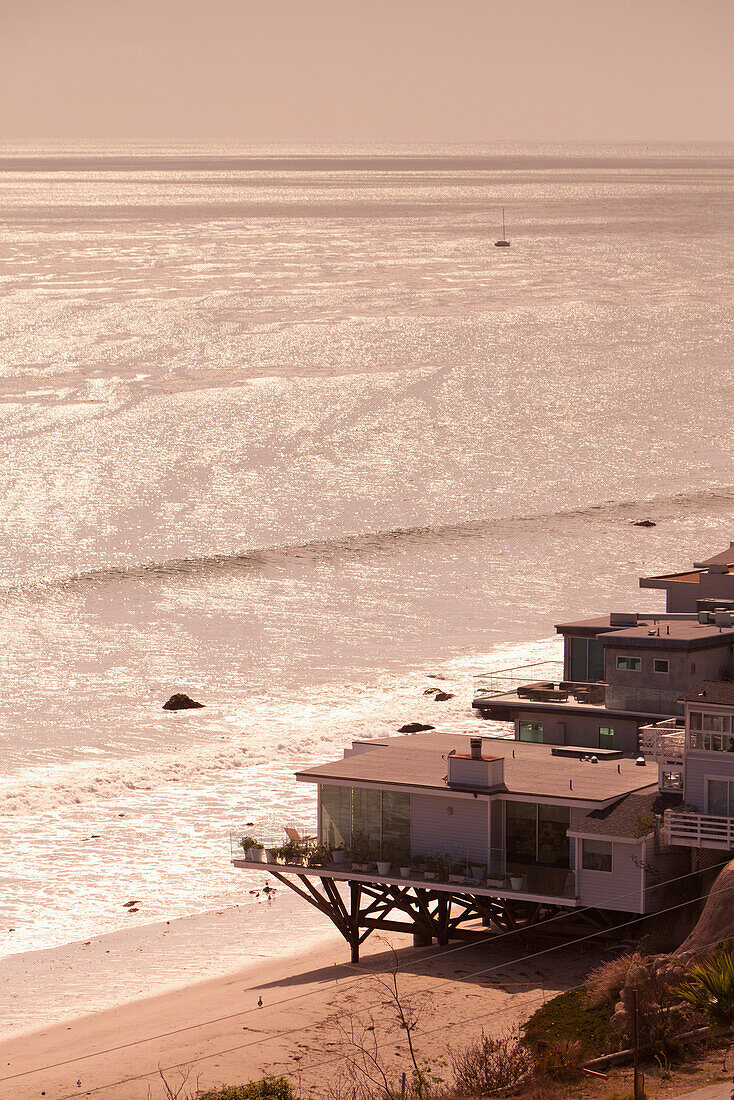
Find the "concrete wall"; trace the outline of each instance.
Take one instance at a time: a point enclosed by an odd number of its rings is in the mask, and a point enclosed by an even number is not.
[[[723,673],[732,670],[732,647],[728,645],[696,650],[658,649],[628,646],[622,647],[611,644],[605,646],[605,677],[607,682],[606,703],[609,708],[665,715],[683,714],[683,706],[677,701],[683,692],[705,679],[719,680]],[[639,658],[642,662],[640,672],[616,669],[618,656]],[[654,672],[654,659],[663,659],[669,662],[668,674]]]
[[[599,726],[611,726],[614,730],[614,748],[630,754],[636,753],[638,746],[638,727],[636,721],[627,719],[617,719],[602,712],[591,714],[565,712],[561,714],[532,712],[520,712],[515,724],[515,737],[519,739],[519,721],[541,722],[543,726],[543,742],[549,744],[576,746],[592,749],[599,748]]]
[[[579,860],[577,870],[577,891],[581,905],[620,911],[643,912],[642,869],[643,848],[641,840],[630,843],[613,842],[612,872],[582,870],[581,843],[579,840]]]
[[[488,836],[489,804],[487,798],[454,798],[424,794],[413,794],[411,798],[411,855],[430,855],[438,853],[464,858],[467,854],[470,860],[486,863],[488,853]]]

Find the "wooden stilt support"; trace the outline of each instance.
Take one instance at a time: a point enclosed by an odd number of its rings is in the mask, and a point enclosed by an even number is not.
[[[361,883],[350,880],[350,916],[349,920],[350,936],[351,958],[352,964],[359,964],[360,931],[360,915]]]

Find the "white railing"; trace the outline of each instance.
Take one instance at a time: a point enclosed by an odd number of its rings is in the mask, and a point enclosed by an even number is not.
[[[734,818],[704,814],[693,812],[667,810],[664,816],[663,832],[666,844],[692,847],[734,849]]]
[[[670,719],[665,721],[641,727],[639,731],[639,750],[643,756],[662,766],[679,766],[683,764],[685,753],[685,730],[677,724],[675,719]]]

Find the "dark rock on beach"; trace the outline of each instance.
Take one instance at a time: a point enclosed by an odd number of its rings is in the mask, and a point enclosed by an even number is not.
[[[454,698],[454,694],[442,691],[438,691],[435,696],[435,701],[447,701]]]
[[[649,519],[643,519],[645,520],[633,521],[633,525],[639,527],[644,527],[648,528],[657,526],[656,522]]]
[[[399,728],[398,732],[405,733],[414,733],[433,730],[435,727],[429,724],[425,724],[418,722],[412,722],[404,725]]]
[[[192,699],[188,695],[181,693],[176,693],[170,697],[168,701],[164,704],[162,709],[171,711],[175,711],[187,709],[197,709],[202,708],[206,705]]]

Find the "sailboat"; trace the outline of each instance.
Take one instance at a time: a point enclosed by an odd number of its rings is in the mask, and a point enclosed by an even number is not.
[[[502,238],[496,241],[495,242],[495,247],[510,247],[510,241],[506,239],[505,230],[505,211],[503,207],[502,212]]]

